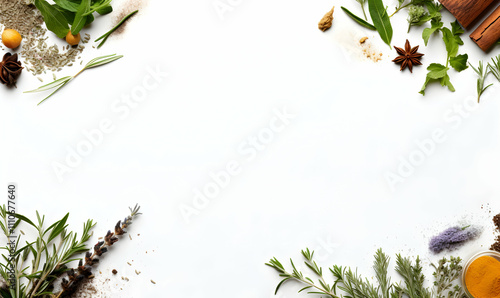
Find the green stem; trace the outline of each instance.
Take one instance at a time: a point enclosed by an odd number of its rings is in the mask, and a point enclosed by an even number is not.
[[[367,20],[367,16],[365,10],[364,4],[361,4],[362,12],[363,10],[364,19]]]
[[[394,13],[389,16],[390,17],[394,16],[396,13],[405,8],[409,6],[410,5],[412,4],[410,3],[407,4],[399,7],[398,7]]]

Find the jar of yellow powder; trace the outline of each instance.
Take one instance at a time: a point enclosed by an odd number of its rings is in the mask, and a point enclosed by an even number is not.
[[[469,298],[500,298],[500,253],[493,251],[485,251],[477,254],[470,258],[468,262],[465,264],[462,275],[462,285]]]

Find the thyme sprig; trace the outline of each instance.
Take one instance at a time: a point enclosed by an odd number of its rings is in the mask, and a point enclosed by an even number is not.
[[[36,105],[39,105],[50,97],[76,77],[84,71],[88,69],[93,68],[110,63],[123,57],[123,55],[110,54],[112,55],[109,55],[98,57],[91,60],[85,65],[83,69],[73,76],[66,76],[62,78],[56,80],[52,82],[41,86],[36,89],[23,92],[26,93],[32,93],[45,91],[53,89],[56,89]]]
[[[273,258],[266,265],[274,268],[282,279],[276,287],[275,295],[285,282],[294,280],[305,285],[299,292],[310,290],[307,294],[319,294],[334,298],[451,298],[467,298],[463,290],[456,282],[462,269],[460,258],[441,259],[437,265],[431,264],[435,271],[433,275],[435,279],[433,288],[424,287],[425,276],[422,272],[421,260],[417,257],[413,262],[411,258],[402,257],[399,253],[396,257],[396,270],[404,280],[401,284],[391,282],[388,272],[390,258],[380,249],[375,253],[373,267],[378,285],[371,283],[368,279],[364,278],[351,268],[335,265],[329,270],[335,279],[331,286],[327,283],[322,268],[313,260],[314,252],[307,249],[302,251],[306,266],[313,272],[318,281],[315,283],[312,278],[299,271],[291,259],[292,272],[287,271],[277,258]]]

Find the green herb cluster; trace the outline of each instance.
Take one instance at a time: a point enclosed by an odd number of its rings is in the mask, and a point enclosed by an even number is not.
[[[130,209],[130,214],[124,220],[117,223],[114,232],[108,231],[103,241],[99,241],[94,247],[94,254],[90,253],[86,244],[93,234],[92,229],[96,223],[89,219],[84,223],[82,233],[79,237],[76,232],[68,231],[67,221],[69,217],[69,212],[61,219],[49,225],[46,224],[45,217],[36,212],[36,220],[34,221],[22,215],[9,213],[4,204],[0,209],[0,228],[7,240],[7,246],[0,247],[3,251],[1,255],[3,259],[0,263],[0,276],[5,282],[0,288],[0,297],[6,298],[67,297],[76,291],[78,283],[92,275],[92,265],[97,264],[101,255],[107,251],[109,246],[118,241],[117,237],[126,233],[125,229],[132,224],[132,220],[140,214],[138,205]],[[21,222],[25,223],[35,231],[36,239],[29,239],[20,229],[21,235],[14,235],[14,231],[18,229]],[[53,291],[59,277],[65,276],[70,279],[62,278],[61,284],[62,290]],[[68,268],[68,262],[79,261],[77,269]],[[76,256],[86,252],[85,258]]]
[[[395,10],[391,15],[388,14],[387,9],[382,0],[356,0],[361,6],[364,15],[364,19],[359,17],[344,7],[342,8],[346,14],[359,24],[371,30],[377,30],[382,40],[390,46],[392,38],[393,32],[390,18],[398,12],[405,8],[408,8],[408,15],[409,31],[412,26],[419,26],[427,22],[437,18],[441,19],[441,12],[442,6],[431,0],[413,0],[409,1],[403,0],[398,0],[398,5]],[[364,7],[366,2],[368,2],[369,11],[373,24],[370,24],[367,19]]]
[[[84,26],[88,25],[94,21],[94,13],[96,12],[101,15],[107,14],[112,12],[111,0],[54,0],[55,4],[51,4],[45,0],[35,0],[34,3],[37,8],[41,13],[44,19],[47,29],[55,33],[58,37],[63,38],[71,31],[71,34],[77,35]]]
[[[86,243],[92,235],[90,231],[95,224],[91,219],[84,223],[82,234],[79,238],[75,232],[68,232],[67,227],[68,214],[58,221],[46,227],[45,217],[36,212],[36,223],[28,218],[19,214],[12,214],[8,213],[5,206],[0,206],[0,228],[10,242],[13,229],[17,228],[21,221],[26,223],[35,229],[37,237],[34,241],[22,241],[20,235],[12,247],[8,245],[2,248],[7,251],[1,254],[5,262],[0,262],[0,274],[7,283],[8,288],[0,288],[0,293],[2,297],[22,298],[27,297],[41,297],[52,294],[51,288],[54,281],[67,270],[66,264],[75,260],[74,256],[88,250]],[[11,229],[9,229],[8,216],[13,215],[18,219]],[[13,279],[16,287],[11,287]],[[14,280],[10,275],[13,270]],[[31,259],[31,264],[28,264],[29,259]],[[25,285],[24,280],[29,281]]]
[[[419,93],[425,96],[425,90],[430,82],[435,81],[439,81],[442,86],[447,86],[450,91],[454,92],[455,89],[450,80],[448,72],[450,70],[450,66],[457,71],[460,72],[468,68],[467,64],[468,56],[467,54],[458,55],[459,46],[464,44],[460,36],[465,32],[458,23],[457,21],[451,23],[451,30],[445,26],[444,28],[439,16],[439,19],[434,19],[431,21],[432,27],[424,29],[423,34],[423,38],[426,46],[431,35],[438,32],[442,33],[442,38],[446,46],[447,56],[446,65],[435,63],[431,63],[427,69],[428,71],[426,78],[426,80]]]
[[[432,298],[466,298],[464,291],[456,282],[462,269],[460,258],[441,259],[437,265],[432,265],[434,269],[434,280],[433,287],[429,288],[424,286],[426,279],[422,272],[423,268],[418,257],[413,261],[398,254],[396,258],[396,271],[404,280],[400,283],[392,283],[388,273],[390,258],[380,249],[376,251],[373,266],[375,273],[376,284],[358,274],[356,270],[336,265],[329,269],[335,280],[331,285],[327,282],[323,269],[313,259],[314,253],[307,249],[302,251],[306,266],[314,273],[314,279],[299,271],[291,259],[292,272],[288,272],[275,257],[265,264],[275,269],[282,278],[275,291],[276,294],[285,282],[295,280],[305,285],[299,292],[307,291],[308,294],[318,294],[333,298]]]

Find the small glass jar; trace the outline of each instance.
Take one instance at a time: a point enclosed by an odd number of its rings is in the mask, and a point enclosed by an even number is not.
[[[476,298],[469,291],[467,287],[465,278],[467,271],[472,263],[473,262],[480,257],[487,256],[493,257],[499,261],[500,261],[500,253],[495,251],[482,251],[472,256],[464,265],[461,278],[462,286],[467,296],[471,298]]]

